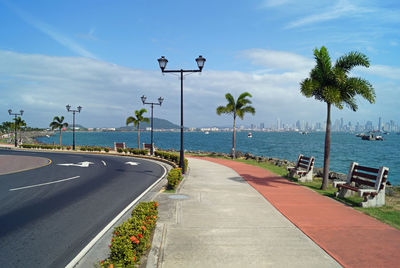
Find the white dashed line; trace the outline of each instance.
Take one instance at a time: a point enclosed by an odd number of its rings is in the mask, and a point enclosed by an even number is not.
[[[9,189],[9,191],[15,191],[25,189],[37,187],[43,186],[51,184],[53,184],[66,181],[76,179],[80,177],[81,176],[77,176],[69,178],[59,180],[46,183],[38,184],[29,186],[21,187],[17,188]]]

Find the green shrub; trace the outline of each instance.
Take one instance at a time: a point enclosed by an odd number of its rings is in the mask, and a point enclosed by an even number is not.
[[[176,169],[171,169],[168,174],[167,178],[168,182],[167,185],[167,189],[171,190],[175,190],[178,184],[181,182],[182,178],[182,170],[179,168],[174,168]]]
[[[105,152],[109,152],[111,150],[107,147],[105,147],[104,150]]]
[[[117,152],[120,153],[124,152],[124,149],[120,148],[117,148]]]
[[[179,153],[173,153],[162,151],[156,151],[154,152],[155,156],[171,161],[179,165],[180,160],[180,156]],[[185,172],[187,171],[188,161],[185,157],[184,162],[184,168]]]
[[[110,264],[114,264],[118,267],[119,266],[127,267],[126,266],[132,267],[140,264],[140,259],[144,252],[150,245],[150,236],[155,227],[158,211],[158,203],[153,201],[151,202],[140,202],[131,213],[132,217],[119,226],[114,229],[113,237],[111,241],[109,258],[100,262],[101,267],[109,267]]]

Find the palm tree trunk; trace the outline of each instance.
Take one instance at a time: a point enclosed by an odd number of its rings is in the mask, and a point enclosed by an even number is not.
[[[137,128],[138,136],[138,149],[140,149],[140,127],[139,123]]]
[[[62,130],[60,128],[60,147],[62,143],[61,144],[62,138],[61,139],[62,136]]]
[[[330,121],[331,104],[327,102],[327,120],[325,138],[324,160],[323,175],[323,179],[321,187],[322,190],[326,190],[328,188],[329,176],[329,170],[330,152],[330,148],[331,136],[330,138],[331,130],[331,119]]]
[[[235,158],[236,156],[235,146],[236,142],[236,118],[234,115],[233,126],[233,132],[232,143],[232,147],[231,154],[232,158]]]

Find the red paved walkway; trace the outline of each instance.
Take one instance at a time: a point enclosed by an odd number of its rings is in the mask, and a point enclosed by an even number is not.
[[[265,197],[268,201],[301,230],[342,265],[346,267],[400,267],[400,231],[375,219],[342,204],[330,198],[322,196],[305,187],[300,186],[264,169],[234,161],[202,157],[202,159],[221,164],[230,167],[243,177],[246,181]]]

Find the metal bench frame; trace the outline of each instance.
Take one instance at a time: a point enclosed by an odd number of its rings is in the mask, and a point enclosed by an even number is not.
[[[379,169],[361,166],[356,162],[352,162],[349,169],[346,182],[342,181],[333,182],[333,186],[338,188],[338,190],[335,194],[335,196],[342,198],[354,195],[354,193],[358,193],[359,196],[364,198],[364,201],[359,204],[363,207],[379,207],[385,205],[385,190],[386,184],[389,168],[382,166]]]

